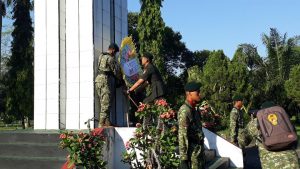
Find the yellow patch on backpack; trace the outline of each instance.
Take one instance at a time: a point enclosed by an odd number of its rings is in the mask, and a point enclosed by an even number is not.
[[[272,125],[277,125],[278,123],[278,119],[276,115],[277,114],[269,114],[268,117],[268,121],[271,122]]]

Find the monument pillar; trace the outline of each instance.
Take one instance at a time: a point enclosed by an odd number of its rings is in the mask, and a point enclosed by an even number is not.
[[[114,42],[120,45],[123,37],[127,36],[127,0],[34,0],[35,33],[34,74],[34,129],[87,129],[85,122],[92,117],[98,117],[99,111],[99,103],[94,86],[94,81],[97,71],[97,65],[98,57],[101,52],[106,51],[110,43]],[[126,126],[125,115],[127,105],[127,101],[122,94],[121,89],[117,88],[112,113],[112,119],[118,126]],[[94,126],[92,121],[91,126]]]

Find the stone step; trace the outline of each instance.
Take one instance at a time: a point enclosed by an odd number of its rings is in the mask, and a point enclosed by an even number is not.
[[[66,158],[48,157],[35,157],[17,156],[2,156],[4,157],[0,157],[0,168],[3,169],[43,169],[60,169],[65,162],[66,162]]]
[[[205,155],[205,159],[206,163],[210,163],[212,161],[216,158],[216,151],[213,149],[205,149],[204,153]]]
[[[49,133],[50,132],[46,133],[33,131],[23,132],[5,131],[1,131],[0,134],[0,143],[24,142],[35,143],[59,143],[60,139],[59,140],[59,135],[60,135],[58,131],[56,131]]]
[[[13,143],[0,143],[0,157],[5,156],[11,156],[38,157],[60,157],[65,158],[67,155],[67,151],[59,148],[58,143],[15,143],[11,142]]]
[[[209,163],[208,163],[206,168],[209,169],[228,169],[230,165],[230,163],[229,158],[225,157],[218,157],[216,158],[212,161]]]

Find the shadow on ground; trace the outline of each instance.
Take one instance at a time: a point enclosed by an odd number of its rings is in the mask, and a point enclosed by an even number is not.
[[[245,149],[244,166],[245,169],[261,169],[261,164],[260,162],[258,148],[255,146],[249,146],[251,147],[246,147]]]

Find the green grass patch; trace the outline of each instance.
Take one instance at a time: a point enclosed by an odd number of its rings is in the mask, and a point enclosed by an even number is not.
[[[15,130],[19,130],[23,128],[20,127],[0,127],[0,131],[6,131]]]

